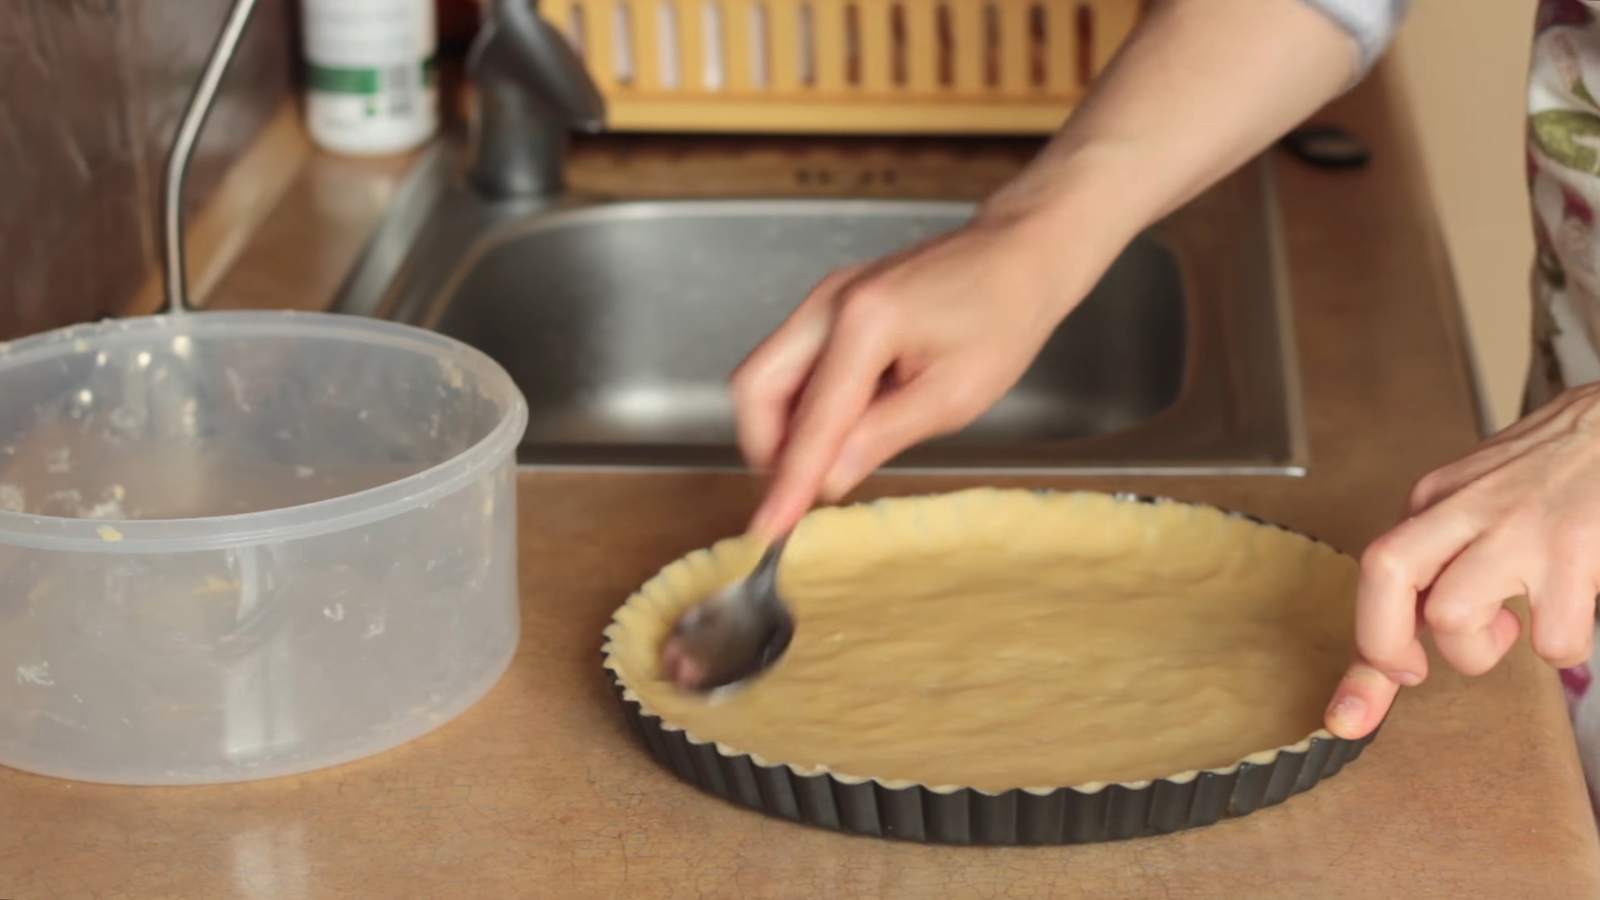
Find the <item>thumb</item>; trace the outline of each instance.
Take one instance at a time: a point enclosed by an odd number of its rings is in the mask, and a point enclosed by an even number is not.
[[[823,481],[822,494],[832,501],[844,496],[880,466],[914,444],[933,436],[958,430],[983,411],[981,407],[964,399],[972,395],[970,378],[963,378],[948,369],[925,372],[893,391],[878,398],[863,414],[843,441],[834,463]]]
[[[1382,671],[1357,657],[1350,665],[1345,675],[1338,685],[1325,713],[1325,727],[1336,736],[1348,740],[1356,740],[1373,732],[1383,720],[1394,701],[1401,686]]]

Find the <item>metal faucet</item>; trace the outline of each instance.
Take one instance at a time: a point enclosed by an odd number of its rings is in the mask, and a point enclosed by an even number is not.
[[[494,199],[552,197],[563,191],[566,153],[572,130],[594,133],[604,128],[605,102],[584,64],[561,33],[536,12],[536,0],[495,0],[467,58],[468,73],[476,87],[477,105],[468,178],[479,192]]]

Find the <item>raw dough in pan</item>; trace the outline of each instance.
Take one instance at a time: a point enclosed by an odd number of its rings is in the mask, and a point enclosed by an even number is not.
[[[1204,506],[1099,494],[980,489],[815,511],[796,530],[779,574],[779,588],[797,617],[794,641],[775,667],[740,691],[717,701],[681,692],[660,677],[657,656],[662,640],[682,610],[751,568],[762,549],[747,538],[730,539],[669,566],[624,604],[607,633],[606,659],[630,697],[693,739],[808,773],[990,791],[1143,782],[1263,760],[1321,734],[1323,711],[1353,651],[1353,605],[1358,565],[1353,559],[1306,537]]]

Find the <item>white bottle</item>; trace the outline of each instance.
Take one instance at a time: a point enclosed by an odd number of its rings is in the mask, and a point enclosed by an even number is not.
[[[315,143],[332,152],[355,155],[395,154],[419,146],[434,135],[439,126],[438,93],[435,66],[437,27],[434,0],[301,0],[304,54],[306,65],[306,112],[308,132]]]

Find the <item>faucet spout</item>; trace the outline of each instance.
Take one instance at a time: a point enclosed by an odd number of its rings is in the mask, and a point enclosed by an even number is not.
[[[598,132],[604,128],[605,102],[586,67],[564,36],[537,13],[535,0],[495,0],[468,56],[468,71],[476,86],[477,112],[473,122],[472,152],[468,178],[477,190],[494,199],[557,196],[564,188],[565,163],[571,131]]]

